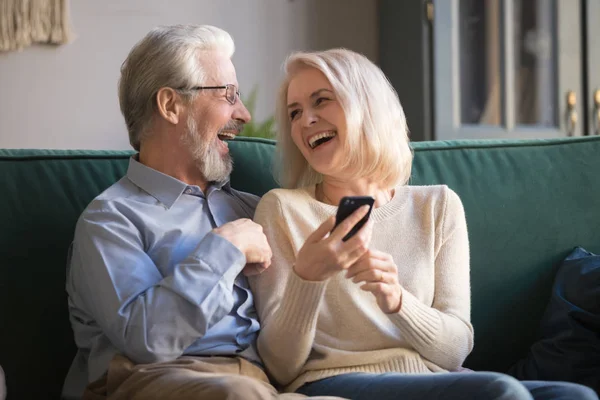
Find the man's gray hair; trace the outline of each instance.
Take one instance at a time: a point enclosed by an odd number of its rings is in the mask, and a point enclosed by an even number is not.
[[[231,59],[235,49],[233,40],[229,34],[221,29],[206,25],[175,25],[157,27],[151,31],[133,47],[121,68],[121,76],[119,82],[119,97],[120,107],[129,133],[130,143],[135,150],[139,151],[141,142],[148,133],[153,114],[156,108],[156,96],[160,88],[167,87],[175,89],[182,89],[181,94],[186,102],[192,100],[196,92],[184,90],[204,84],[206,78],[201,58],[203,52],[219,52]]]

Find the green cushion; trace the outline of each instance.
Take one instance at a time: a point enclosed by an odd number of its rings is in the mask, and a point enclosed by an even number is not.
[[[475,369],[503,371],[524,354],[535,337],[537,327],[549,295],[555,267],[574,246],[578,245],[600,254],[600,231],[596,228],[600,218],[598,174],[600,170],[600,136],[591,138],[536,141],[467,141],[414,143],[415,159],[411,184],[447,184],[459,194],[465,206],[471,243],[472,293],[472,312],[476,335],[474,350],[466,365]],[[6,371],[9,398],[57,398],[75,349],[69,324],[64,286],[66,253],[77,218],[85,206],[99,193],[125,174],[130,151],[0,150],[0,363]],[[273,141],[240,138],[230,144],[235,163],[232,186],[261,195],[276,185],[271,174]]]

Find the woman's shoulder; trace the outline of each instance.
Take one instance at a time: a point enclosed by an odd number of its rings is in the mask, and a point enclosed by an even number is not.
[[[280,214],[288,214],[289,209],[301,209],[311,202],[313,199],[310,194],[310,188],[290,189],[277,188],[271,190],[262,196],[257,207],[257,214],[268,214],[272,216]]]
[[[413,200],[420,201],[424,203],[432,203],[444,207],[448,204],[462,204],[459,195],[453,190],[445,184],[438,185],[408,185],[403,187],[403,188]]]
[[[436,185],[407,185],[402,187],[402,189],[407,191],[410,195],[414,196],[429,197],[429,198],[436,197],[442,197],[448,195],[449,192],[455,193],[447,185],[443,184]]]
[[[285,205],[301,201],[306,201],[307,197],[310,198],[310,196],[307,188],[293,189],[276,188],[267,192],[261,199],[259,203],[265,203],[271,205],[276,204]]]
[[[465,219],[465,210],[458,194],[446,185],[432,185],[430,186],[407,186],[406,189],[410,195],[412,206],[414,210],[426,210],[436,216],[437,221],[444,225],[451,226],[455,223],[462,223]]]

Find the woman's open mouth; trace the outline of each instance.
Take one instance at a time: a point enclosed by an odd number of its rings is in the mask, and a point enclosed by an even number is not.
[[[308,139],[308,144],[310,148],[314,150],[316,148],[323,144],[328,142],[334,138],[338,134],[334,131],[325,131],[327,132],[322,132],[314,135]]]

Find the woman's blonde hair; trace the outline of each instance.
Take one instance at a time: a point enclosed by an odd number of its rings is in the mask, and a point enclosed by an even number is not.
[[[297,71],[306,68],[315,68],[322,72],[329,81],[344,112],[347,124],[347,138],[344,151],[348,155],[343,168],[357,177],[364,177],[376,180],[383,186],[388,188],[407,183],[410,178],[413,155],[409,145],[408,131],[404,112],[397,95],[389,81],[380,69],[364,56],[346,49],[331,49],[326,51],[312,52],[299,52],[291,54],[284,63],[285,76],[280,88],[277,104],[276,118],[278,127],[277,134],[277,144],[276,169],[279,173],[278,180],[283,187],[292,188],[314,185],[322,180],[322,175],[312,169],[293,141],[291,135],[291,126],[287,108],[287,99],[289,83]]]

